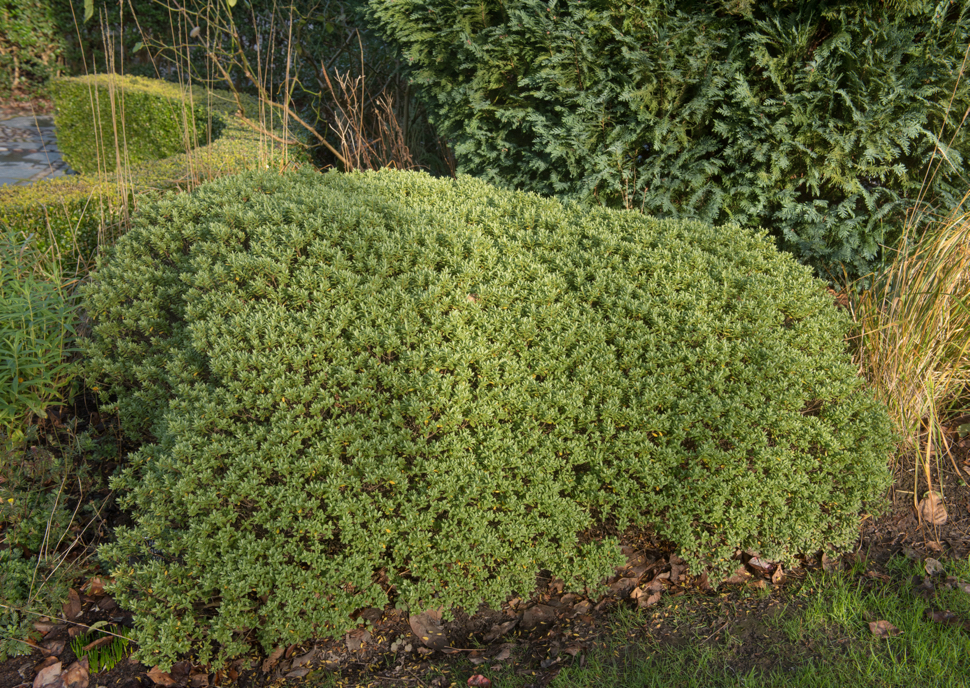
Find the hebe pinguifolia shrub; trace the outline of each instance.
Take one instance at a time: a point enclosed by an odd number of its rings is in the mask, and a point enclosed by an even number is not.
[[[98,269],[84,302],[96,322],[87,355],[116,400],[126,431],[147,440],[113,484],[135,521],[99,552],[112,569],[119,602],[136,613],[142,651],[164,667],[181,651],[194,650],[201,662],[242,652],[253,637],[266,647],[347,631],[353,610],[395,602],[412,610],[498,605],[513,591],[528,595],[543,568],[577,588],[596,585],[620,562],[616,540],[589,537],[591,527],[610,518],[619,529],[650,525],[679,545],[692,570],[724,575],[738,546],[777,560],[854,542],[860,510],[886,487],[890,432],[886,412],[862,389],[843,343],[848,324],[809,270],[775,249],[767,236],[732,226],[652,219],[636,212],[592,208],[495,188],[474,178],[436,179],[424,173],[248,174],[226,178],[144,208]]]
[[[614,207],[636,208],[656,216],[742,224],[769,229],[781,246],[830,277],[865,274],[897,235],[906,211],[920,198],[926,210],[956,207],[967,188],[961,176],[970,138],[959,124],[970,103],[970,89],[961,69],[970,34],[970,13],[966,2],[847,2],[843,0],[756,2],[645,0],[484,0],[470,4],[442,0],[370,0],[371,16],[406,56],[440,133],[452,139],[459,169],[497,185]],[[930,161],[941,167],[934,177],[925,175]]]

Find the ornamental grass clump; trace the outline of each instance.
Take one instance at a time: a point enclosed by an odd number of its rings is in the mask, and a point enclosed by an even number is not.
[[[883,273],[875,276],[869,289],[850,291],[850,305],[856,324],[856,357],[878,398],[886,404],[904,447],[917,458],[918,471],[914,472],[914,504],[928,491],[943,487],[932,478],[934,462],[939,475],[939,460],[945,453],[955,465],[942,421],[965,403],[970,376],[970,213],[964,210],[970,194],[945,219],[935,219],[913,214],[892,260]]]
[[[86,352],[105,394],[114,394],[126,433],[144,442],[112,484],[134,517],[100,553],[111,571],[117,601],[135,612],[140,658],[167,667],[181,651],[218,663],[258,642],[265,648],[348,631],[354,611],[393,603],[412,611],[497,606],[513,593],[529,595],[543,569],[575,588],[596,587],[620,560],[616,538],[591,536],[596,524],[650,527],[677,544],[692,570],[722,579],[739,547],[778,561],[855,541],[859,515],[887,487],[891,439],[887,412],[863,388],[844,346],[849,319],[835,309],[822,284],[762,234],[731,226],[655,220],[634,212],[589,208],[495,188],[474,178],[435,179],[423,173],[386,171],[361,173],[242,174],[140,209],[133,229],[110,250],[85,293],[85,307],[95,321]]]

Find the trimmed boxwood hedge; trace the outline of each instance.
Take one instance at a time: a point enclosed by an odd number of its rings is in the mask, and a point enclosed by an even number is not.
[[[240,94],[238,103],[232,92],[192,87],[191,91],[180,91],[178,85],[114,75],[100,75],[55,81],[54,90],[57,108],[58,144],[94,156],[97,148],[94,128],[75,127],[66,136],[62,128],[66,111],[74,114],[67,120],[94,119],[91,101],[107,104],[112,94],[126,93],[126,116],[132,108],[131,92],[146,110],[184,96],[188,102],[205,105],[203,137],[198,148],[153,160],[147,147],[128,155],[128,166],[122,174],[97,174],[97,164],[83,165],[72,156],[70,165],[91,170],[91,174],[49,179],[27,186],[0,187],[0,229],[38,235],[37,246],[42,249],[53,243],[63,252],[76,248],[86,258],[95,254],[102,231],[110,237],[119,234],[132,201],[159,191],[191,187],[198,182],[236,172],[309,163],[308,152],[297,145],[285,146],[259,133],[243,121],[243,117],[258,123],[261,109],[257,99]],[[306,144],[305,132],[286,131],[278,117],[269,124],[273,135]],[[113,161],[114,145],[107,146]],[[110,119],[110,107],[101,115]],[[135,138],[128,141],[137,149]]]
[[[210,118],[205,100],[195,101],[190,90],[162,80],[112,75],[92,75],[82,77],[55,79],[48,85],[57,106],[56,119],[58,146],[67,162],[75,171],[84,174],[110,173],[116,171],[119,162],[129,167],[170,157],[219,137],[226,121],[219,116]]]
[[[538,571],[546,569],[575,589],[597,585],[620,560],[616,540],[590,537],[596,523],[650,527],[677,544],[692,570],[723,578],[738,547],[787,563],[799,553],[847,546],[856,539],[859,516],[887,488],[891,435],[887,413],[863,388],[844,346],[848,322],[809,270],[775,249],[767,236],[732,226],[652,219],[635,212],[568,205],[461,176],[456,180],[388,170],[365,173],[251,173],[228,177],[141,209],[133,228],[101,263],[83,298],[95,323],[86,354],[105,395],[114,394],[126,433],[145,442],[113,483],[134,522],[101,550],[120,605],[135,611],[142,660],[165,667],[188,650],[202,663],[238,655],[254,637],[266,649],[353,628],[353,611],[395,603],[411,610],[498,605],[511,593],[530,594]]]

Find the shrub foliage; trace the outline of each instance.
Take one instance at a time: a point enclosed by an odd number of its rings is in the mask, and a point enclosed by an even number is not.
[[[64,68],[64,57],[69,51],[71,36],[70,3],[63,0],[0,0],[0,98],[37,95],[50,77],[59,75]]]
[[[51,82],[50,89],[57,106],[56,117],[58,144],[71,167],[82,174],[112,173],[118,169],[167,158],[219,137],[224,123],[219,117],[208,118],[207,102],[192,102],[192,93],[167,82],[143,78],[97,75],[95,76],[57,79]]]
[[[408,58],[440,133],[453,139],[460,170],[498,185],[618,207],[636,208],[658,216],[767,227],[784,247],[824,272],[865,274],[898,229],[903,213],[916,202],[929,161],[946,158],[924,201],[948,210],[958,205],[966,186],[960,176],[970,142],[966,130],[957,131],[970,102],[966,78],[955,91],[970,34],[970,11],[964,2],[751,2],[591,0],[572,2],[505,0],[457,3],[446,0],[370,0],[371,15]]]
[[[618,562],[617,541],[591,537],[594,525],[650,526],[680,546],[692,569],[724,575],[738,546],[777,560],[854,542],[860,510],[886,486],[890,434],[886,412],[863,391],[842,341],[848,325],[817,280],[763,235],[736,227],[653,219],[638,213],[586,207],[499,189],[467,176],[445,181],[422,173],[388,171],[347,174],[245,173],[142,208],[131,231],[105,257],[85,293],[85,307],[96,321],[86,351],[106,393],[115,394],[124,429],[145,442],[113,484],[135,517],[100,554],[113,571],[119,603],[136,611],[143,658],[167,666],[179,652],[193,650],[202,663],[240,653],[254,637],[265,647],[347,631],[354,610],[393,602],[413,610],[500,604],[512,592],[531,593],[537,572],[546,569],[575,589],[597,585]]]

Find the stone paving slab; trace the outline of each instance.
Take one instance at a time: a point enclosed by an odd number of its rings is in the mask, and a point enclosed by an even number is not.
[[[0,110],[0,185],[26,185],[41,179],[62,176],[73,173],[64,161],[56,146],[56,139],[53,118],[50,114],[29,115],[12,111]]]

